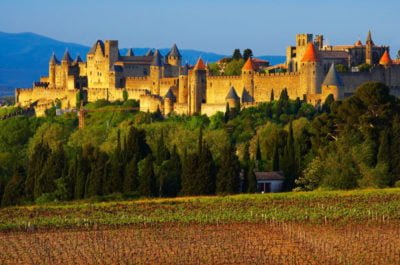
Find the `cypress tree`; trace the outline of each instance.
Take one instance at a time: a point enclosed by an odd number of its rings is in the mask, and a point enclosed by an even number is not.
[[[33,152],[28,162],[28,168],[27,177],[25,181],[25,195],[27,199],[33,200],[34,196],[35,184],[41,174],[48,157],[51,151],[48,145],[42,139],[34,148]]]
[[[196,191],[195,194],[210,195],[215,193],[215,165],[212,154],[206,143],[203,143],[202,149],[198,156],[199,157],[197,170],[196,174],[194,181]]]
[[[254,161],[251,161],[250,164],[249,168],[245,177],[246,177],[248,185],[247,186],[247,190],[245,190],[249,193],[255,193],[257,190],[257,182],[254,170],[255,170],[255,166]]]
[[[195,154],[188,154],[184,156],[182,171],[181,182],[181,194],[184,195],[196,195],[198,194],[196,184],[196,178],[198,170],[199,161],[199,157],[197,153],[193,153]]]
[[[179,172],[172,159],[163,162],[160,169],[160,196],[163,197],[172,197],[177,196],[177,195],[179,191],[179,185],[178,181],[180,172]]]
[[[273,152],[272,169],[274,171],[278,171],[280,170],[279,165],[280,165],[279,154],[279,150],[278,143],[275,143],[274,149]]]
[[[218,173],[216,177],[216,192],[220,194],[231,194],[238,193],[240,186],[240,164],[238,159],[235,153],[233,146],[226,147],[226,149],[222,158],[221,164]]]
[[[2,207],[18,204],[19,200],[23,197],[24,191],[24,179],[22,175],[22,171],[19,167],[18,169],[15,169],[13,174],[11,178],[7,183],[5,187],[3,196],[1,202]]]
[[[295,145],[293,131],[293,127],[292,120],[289,125],[289,133],[288,135],[286,144],[284,148],[283,157],[281,162],[282,166],[281,168],[284,170],[285,174],[285,187],[288,191],[289,190],[293,189],[294,185],[294,180],[296,176],[297,170],[296,166]]]
[[[170,153],[168,149],[165,144],[164,139],[164,135],[163,130],[157,143],[156,158],[156,163],[157,165],[161,165],[162,163],[170,158]]]
[[[257,170],[260,171],[264,170],[264,169],[262,161],[262,157],[260,143],[258,138],[257,138],[256,155],[255,157]]]
[[[246,142],[244,149],[244,151],[242,163],[243,175],[242,190],[243,192],[247,192],[249,183],[247,178],[248,172],[250,168],[250,162],[251,164],[250,157],[250,152],[249,150],[250,146],[249,142]]]
[[[275,100],[274,91],[274,89],[271,90],[270,100],[271,102]]]
[[[224,116],[224,121],[226,124],[229,120],[230,116],[230,107],[228,101],[226,104],[226,108]]]
[[[62,146],[58,146],[53,152],[51,152],[45,163],[41,173],[36,179],[35,183],[34,192],[34,197],[35,199],[39,197],[44,193],[50,193],[55,192],[56,186],[54,181],[59,178],[63,177],[62,174],[64,170],[65,156],[64,151]]]
[[[394,184],[394,180],[392,170],[391,157],[390,159],[391,149],[391,136],[390,129],[385,129],[381,134],[379,149],[377,157],[377,166],[382,166],[386,169],[384,174],[379,174],[377,180],[378,186],[383,187],[387,186],[392,185]]]
[[[115,150],[113,159],[112,160],[111,184],[111,192],[122,192],[122,188],[124,175],[124,169],[123,156],[124,158],[123,152],[121,146],[120,132],[118,129],[117,136],[117,146]]]
[[[137,191],[139,183],[138,167],[138,163],[136,157],[133,157],[129,163],[127,164],[124,176],[123,188],[123,192],[125,193],[129,193],[135,191]]]
[[[74,195],[75,199],[81,199],[85,197],[86,191],[86,187],[87,177],[90,171],[90,159],[89,159],[93,151],[93,147],[91,145],[87,145],[83,147],[83,148],[78,154],[76,174]]]
[[[153,162],[153,158],[151,154],[139,163],[139,174],[140,178],[138,190],[140,195],[144,196],[151,197],[157,196],[157,191],[156,178],[154,173]]]
[[[90,197],[103,195],[103,188],[105,181],[107,173],[107,162],[108,158],[107,155],[97,148],[95,148],[93,154],[92,161],[90,161],[91,170],[88,176],[88,180],[87,197]]]
[[[400,180],[400,149],[398,148],[391,148],[390,150],[391,166],[391,171],[393,178],[393,182]],[[400,146],[400,117],[396,116],[393,120],[391,132],[391,144],[393,147],[398,146]]]

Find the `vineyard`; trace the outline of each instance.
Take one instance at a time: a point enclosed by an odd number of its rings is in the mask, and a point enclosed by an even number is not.
[[[111,202],[75,202],[70,204],[14,207],[1,209],[0,256],[0,264],[400,264],[400,189],[395,189],[339,192],[323,192],[247,195],[220,197],[202,197]]]

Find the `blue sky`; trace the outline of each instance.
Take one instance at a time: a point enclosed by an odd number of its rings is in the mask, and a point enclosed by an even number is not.
[[[392,54],[400,49],[400,36],[397,24],[400,0],[352,0],[332,0],[328,1],[306,0],[284,0],[278,1],[240,0],[116,0],[0,0],[0,31],[9,32],[33,32],[60,40],[90,45],[97,39],[118,39],[121,47],[169,47],[176,42],[180,48],[188,48],[227,54],[235,48],[252,48],[256,55],[284,55],[286,46],[293,44],[295,33],[306,33],[323,34],[330,44],[350,44],[358,39],[365,40],[368,29],[372,30],[375,44],[391,45]]]

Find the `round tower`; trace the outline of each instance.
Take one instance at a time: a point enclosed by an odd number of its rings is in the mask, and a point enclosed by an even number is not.
[[[164,115],[166,116],[173,112],[174,111],[174,107],[175,97],[172,92],[170,88],[164,98]]]
[[[150,67],[150,78],[152,82],[152,94],[159,95],[160,95],[160,80],[162,77],[162,71],[163,65],[162,56],[159,50],[155,50],[152,63]]]
[[[322,84],[322,93],[324,98],[328,97],[330,93],[331,94],[332,94],[335,100],[340,100],[344,99],[344,84],[341,78],[337,72],[335,66],[335,64],[332,64]]]
[[[54,51],[49,61],[49,87],[55,87],[56,85],[56,67],[59,63],[59,62],[56,57]]]
[[[241,99],[245,102],[253,102],[255,101],[254,96],[254,79],[255,67],[253,61],[251,57],[250,56],[242,68],[242,72],[241,74],[243,85],[243,99]]]
[[[167,63],[173,66],[181,66],[181,63],[182,57],[178,49],[176,44],[174,44],[170,51],[168,53],[166,57],[167,61]]]
[[[178,103],[187,103],[188,95],[188,66],[186,63],[181,69],[180,73],[179,74],[179,84],[178,99]]]
[[[323,69],[320,62],[313,42],[308,42],[307,48],[301,61],[300,82],[300,89],[301,93],[306,95],[313,94],[317,94],[321,92],[321,89],[320,89],[323,77]]]
[[[235,90],[233,86],[232,86],[229,91],[225,99],[226,103],[229,105],[229,109],[235,109],[239,110],[240,108],[240,99]]]

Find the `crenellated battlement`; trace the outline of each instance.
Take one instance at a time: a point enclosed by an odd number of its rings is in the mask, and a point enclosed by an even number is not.
[[[242,79],[242,76],[240,75],[238,76],[207,76],[207,79],[212,80],[238,80]]]
[[[147,81],[149,79],[148,76],[128,76],[130,77],[126,77],[127,82],[128,80],[131,81],[137,81],[135,80],[140,81]]]
[[[300,72],[286,72],[284,73],[255,73],[255,76],[260,77],[269,77],[284,76],[284,77],[287,76],[299,76],[300,74]]]

